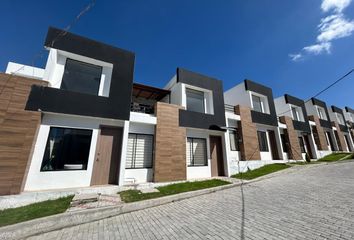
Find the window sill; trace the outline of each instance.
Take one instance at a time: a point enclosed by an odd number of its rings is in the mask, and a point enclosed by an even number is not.
[[[187,167],[206,167],[209,165],[187,165]]]
[[[124,169],[129,170],[142,169],[151,169],[154,167],[144,167],[146,168],[143,167],[141,168],[126,168]]]

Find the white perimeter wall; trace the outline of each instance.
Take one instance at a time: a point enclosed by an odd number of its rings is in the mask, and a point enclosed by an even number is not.
[[[107,120],[96,118],[79,117],[77,116],[57,114],[43,114],[43,118],[41,123],[36,141],[31,163],[28,174],[24,190],[28,191],[65,188],[86,187],[90,185],[93,165],[98,137],[99,124],[124,127],[124,121],[112,120]],[[85,129],[89,129],[93,130],[88,162],[87,170],[63,171],[50,171],[42,172],[40,171],[49,131],[51,126],[72,128]]]

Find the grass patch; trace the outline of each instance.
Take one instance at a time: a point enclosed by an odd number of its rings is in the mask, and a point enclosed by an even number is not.
[[[181,193],[209,188],[226,185],[231,183],[221,180],[217,179],[213,179],[211,180],[188,182],[180,183],[168,185],[166,186],[158,187],[159,192],[149,193],[142,193],[138,190],[130,190],[124,191],[119,193],[121,198],[125,202],[132,202],[150,199]]]
[[[0,211],[0,227],[13,224],[30,220],[56,214],[65,212],[68,208],[73,197],[74,196],[69,196],[54,200],[50,200],[32,204],[26,206],[15,208],[7,209]]]
[[[318,161],[323,162],[339,161],[340,160],[350,159],[354,157],[354,154],[352,153],[334,153],[330,154],[320,159],[318,159]],[[341,158],[346,158],[344,159]]]
[[[290,167],[289,165],[277,163],[278,164],[272,164],[266,165],[262,167],[252,170],[250,170],[244,173],[239,173],[235,175],[231,176],[235,178],[236,178],[249,180],[257,178],[268,174],[282,170]]]

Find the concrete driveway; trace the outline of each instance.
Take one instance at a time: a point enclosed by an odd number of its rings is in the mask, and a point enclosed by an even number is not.
[[[114,217],[33,237],[29,239],[332,239],[354,239],[354,161],[346,161],[340,163],[325,165],[314,165],[302,167],[284,174],[280,174],[272,178],[246,185],[161,206]]]

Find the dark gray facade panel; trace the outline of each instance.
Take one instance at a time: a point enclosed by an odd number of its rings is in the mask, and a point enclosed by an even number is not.
[[[197,128],[206,129],[221,130],[220,127],[226,126],[224,106],[223,88],[222,81],[190,71],[181,68],[177,68],[177,82],[184,83],[189,85],[211,90],[213,94],[214,115],[201,113],[180,109],[179,114],[179,122],[180,126],[185,127]]]
[[[272,92],[271,88],[265,86],[252,81],[247,79],[243,81],[245,85],[245,90],[246,90],[258,93],[263,95],[267,97],[269,106],[270,114],[261,113],[256,111],[251,111],[252,120],[254,123],[265,124],[265,125],[278,126],[278,121],[275,109],[275,106]]]
[[[129,120],[134,68],[134,53],[92,40],[70,33],[63,34],[63,30],[53,28],[49,28],[45,42],[45,46],[57,49],[106,62],[111,63],[113,66],[109,97],[102,97],[46,87],[33,87],[28,99],[26,106],[26,110],[31,110],[35,111],[39,110],[60,113],[116,119]]]
[[[320,123],[320,124],[322,127],[332,129],[332,125],[330,121],[325,120],[321,119],[319,119]]]
[[[348,112],[354,114],[354,109],[348,108],[350,107],[345,107],[346,112]]]

